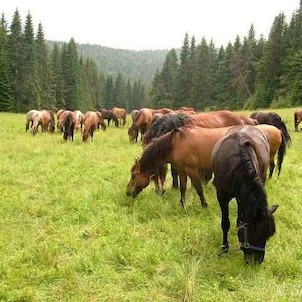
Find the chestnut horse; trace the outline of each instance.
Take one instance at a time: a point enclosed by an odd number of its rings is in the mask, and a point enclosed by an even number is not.
[[[62,131],[63,127],[63,125],[61,125],[59,121],[62,114],[65,110],[66,109],[60,109],[56,112],[57,122],[57,129],[60,131]]]
[[[296,109],[294,113],[294,123],[295,131],[298,132],[298,126],[302,120],[302,109]]]
[[[54,132],[55,127],[55,123],[54,116],[51,111],[45,110],[41,110],[43,111],[39,111],[39,113],[35,115],[32,125],[32,132],[34,136],[37,133],[38,129],[38,125],[41,125],[42,129],[42,132],[48,131],[52,133]]]
[[[105,131],[106,129],[106,125],[100,112],[99,111],[95,112],[91,111],[87,111],[84,115],[84,126],[83,137],[82,135],[83,142],[87,142],[89,136],[92,142],[95,129],[98,129],[101,124],[101,128]]]
[[[160,118],[152,123],[151,126],[145,134],[143,138],[143,145],[149,144],[153,138],[161,136],[179,127],[186,125],[194,125],[205,128],[217,128],[230,126],[237,125],[243,125],[244,123],[237,115],[230,111],[226,110],[211,112],[192,115],[182,114],[171,114],[165,115]],[[172,181],[172,187],[177,188],[178,186],[178,175],[177,170],[171,163]],[[212,174],[206,171],[204,177],[207,182],[211,178]]]
[[[152,141],[144,150],[140,159],[135,162],[131,169],[131,178],[127,186],[126,195],[135,197],[150,183],[150,177],[156,173],[158,168],[163,164],[170,163],[175,166],[180,176],[180,201],[183,206],[185,205],[185,198],[187,179],[188,175],[199,196],[202,207],[207,207],[201,183],[201,178],[200,171],[212,171],[211,154],[215,144],[226,132],[230,130],[230,127],[208,129],[195,126],[185,126],[174,130]]]
[[[142,137],[144,133],[148,130],[151,125],[153,118],[153,109],[147,108],[142,108],[136,113],[133,124],[132,125],[128,130],[129,141],[137,141],[138,133],[141,132],[141,137]]]
[[[118,120],[118,126],[122,127],[126,124],[127,112],[124,108],[121,108],[115,107],[111,109],[111,111],[115,116]]]
[[[266,172],[269,164],[270,152],[270,147],[267,139],[263,132],[255,127],[251,126],[239,126],[232,129],[223,137],[218,141],[213,150],[212,155],[212,162],[215,179],[215,184],[217,196],[221,211],[221,226],[223,233],[222,251],[225,252],[229,251],[228,232],[230,227],[229,212],[229,202],[234,197],[236,198],[238,211],[237,220],[238,234],[238,238],[241,244],[241,249],[244,253],[245,262],[262,263],[264,258],[266,241],[270,237],[275,233],[275,228],[274,219],[272,215],[276,210],[278,206],[267,207],[267,198],[264,186],[266,178]]]
[[[286,126],[284,122],[278,114],[274,112],[268,112],[256,111],[251,114],[250,117],[255,119],[257,120],[259,124],[267,124],[272,125],[280,129],[282,132],[285,138],[287,144],[289,144],[291,140],[291,138]]]

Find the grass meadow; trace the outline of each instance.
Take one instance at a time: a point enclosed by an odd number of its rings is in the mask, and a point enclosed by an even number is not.
[[[79,132],[75,134],[75,141],[63,142],[61,133],[47,134],[39,133],[34,137],[29,133],[25,133],[25,114],[0,113],[0,301],[185,301],[302,301],[302,132],[294,133],[293,116],[294,109],[277,109],[277,113],[285,120],[292,137],[292,143],[285,156],[280,177],[275,174],[266,184],[269,205],[280,204],[275,216],[277,233],[268,241],[264,263],[259,266],[248,266],[243,261],[243,254],[239,249],[236,227],[236,202],[231,202],[230,252],[227,256],[219,257],[222,234],[220,227],[220,211],[213,186],[209,184],[203,188],[210,208],[202,209],[196,193],[189,183],[186,212],[179,204],[179,191],[171,189],[171,178],[169,173],[166,185],[166,193],[162,196],[157,196],[152,183],[135,199],[126,196],[126,186],[130,177],[130,170],[135,158],[142,153],[142,145],[128,143],[127,129],[130,125],[130,118],[122,130],[109,125],[106,132],[100,131],[95,134],[93,143],[82,143]]]

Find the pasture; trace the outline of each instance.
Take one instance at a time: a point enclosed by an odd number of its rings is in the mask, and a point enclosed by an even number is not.
[[[219,257],[222,235],[220,224],[220,211],[213,186],[209,183],[203,190],[210,208],[202,209],[195,190],[189,186],[186,197],[186,211],[179,205],[179,191],[171,188],[171,177],[169,172],[165,192],[163,196],[156,195],[152,183],[134,199],[126,196],[126,187],[130,177],[130,170],[135,158],[141,154],[141,143],[129,144],[127,130],[130,125],[130,117],[124,128],[115,128],[112,124],[105,131],[96,131],[93,143],[82,143],[80,133],[75,133],[74,142],[64,142],[61,133],[45,134],[40,132],[35,136],[25,132],[25,115],[1,113],[0,174],[0,301],[185,301],[302,301],[302,202],[301,198],[302,186],[302,132],[294,132],[293,109],[275,110],[284,119],[292,137],[292,143],[285,156],[279,179],[275,171],[272,179],[267,181],[266,186],[269,205],[280,204],[275,216],[277,233],[268,241],[264,263],[260,266],[246,265],[243,260],[243,254],[239,249],[236,226],[236,202],[231,202],[231,227],[229,235],[230,251],[228,255]]]

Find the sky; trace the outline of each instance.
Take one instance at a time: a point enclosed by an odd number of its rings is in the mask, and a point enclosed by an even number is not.
[[[41,22],[46,40],[68,41],[73,37],[77,43],[96,44],[113,48],[139,50],[181,48],[186,32],[191,39],[194,35],[198,44],[203,37],[208,41],[212,39],[216,47],[226,46],[228,42],[234,42],[237,35],[242,39],[248,32],[253,22],[257,39],[262,33],[267,39],[275,17],[281,12],[286,15],[288,23],[293,13],[299,6],[299,0],[173,0],[84,0],[80,1],[74,0],[1,0],[0,12],[4,14],[9,25],[11,23],[13,14],[17,8],[24,24],[26,16],[29,11],[33,20],[36,33],[38,24]]]

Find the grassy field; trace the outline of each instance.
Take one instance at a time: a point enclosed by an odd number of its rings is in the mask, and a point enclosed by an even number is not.
[[[231,202],[230,252],[228,256],[218,257],[222,238],[220,226],[220,212],[213,187],[209,183],[204,189],[209,206],[207,210],[201,208],[196,192],[190,187],[187,193],[187,212],[179,206],[179,191],[171,189],[170,174],[166,186],[166,193],[162,196],[155,195],[153,183],[134,200],[126,196],[126,186],[130,177],[130,170],[135,158],[141,154],[141,145],[128,143],[127,130],[128,123],[124,129],[109,127],[106,132],[96,132],[93,143],[82,144],[79,133],[75,134],[75,142],[63,142],[61,134],[38,134],[34,137],[25,131],[25,115],[1,113],[0,144],[0,301],[216,301],[302,301],[302,158],[302,133],[293,132],[293,109],[276,110],[286,122],[293,138],[284,160],[283,169],[279,178],[275,175],[266,184],[269,204],[280,204],[275,216],[277,232],[267,244],[265,262],[259,266],[244,265],[242,252],[238,250],[238,242],[235,224],[236,214],[236,202]]]

